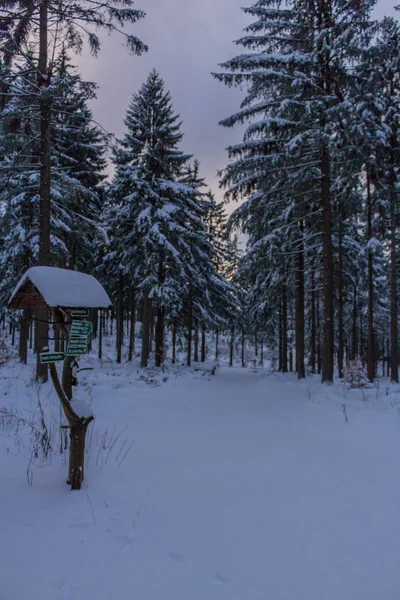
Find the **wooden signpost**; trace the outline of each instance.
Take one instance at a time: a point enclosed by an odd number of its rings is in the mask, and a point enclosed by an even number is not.
[[[9,303],[9,309],[19,310],[26,309],[47,309],[52,311],[54,324],[67,339],[67,349],[66,354],[62,352],[44,352],[40,354],[41,363],[49,365],[51,378],[70,428],[70,453],[68,482],[73,490],[80,490],[84,475],[85,442],[87,429],[94,416],[87,416],[91,411],[88,405],[82,416],[76,413],[71,403],[72,397],[72,370],[73,358],[88,353],[88,343],[92,330],[91,322],[85,320],[89,315],[89,309],[106,309],[111,307],[111,301],[100,283],[92,276],[74,271],[49,267],[33,267],[27,271],[15,288]],[[56,363],[63,360],[62,384],[58,374]]]

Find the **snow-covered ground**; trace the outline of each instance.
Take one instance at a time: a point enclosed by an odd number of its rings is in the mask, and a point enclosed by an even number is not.
[[[48,384],[39,390],[30,380],[31,368],[14,364],[0,368],[0,407],[5,407],[29,422],[37,418],[39,397],[54,450],[47,462],[30,454],[35,444],[27,426],[20,422],[18,429],[4,417],[0,434],[0,600],[400,600],[400,442],[399,389],[381,384],[380,389],[346,391],[342,386],[324,387],[315,378],[299,384],[292,376],[279,376],[260,371],[221,367],[214,376],[199,370],[144,378],[131,366],[105,363],[81,375],[80,397],[91,401],[97,420],[89,428],[86,476],[82,492],[71,492],[66,483],[65,454],[59,454],[59,407]]]

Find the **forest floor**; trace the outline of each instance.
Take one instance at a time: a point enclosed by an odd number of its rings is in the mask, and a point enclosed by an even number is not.
[[[66,454],[60,451],[59,407],[49,384],[38,388],[32,381],[32,368],[13,363],[0,368],[0,408],[6,408],[0,423],[0,600],[400,600],[400,476],[400,388],[383,384],[372,389],[347,391],[342,385],[322,386],[315,377],[299,384],[292,375],[274,375],[262,370],[221,367],[213,376],[208,369],[183,369],[159,375],[144,374],[127,365],[93,361],[96,369],[82,373],[78,395],[91,403],[97,418],[89,428],[86,473],[83,490],[73,493],[66,484]],[[39,401],[52,449],[46,458],[30,423],[40,428]],[[24,418],[17,426],[12,415]]]

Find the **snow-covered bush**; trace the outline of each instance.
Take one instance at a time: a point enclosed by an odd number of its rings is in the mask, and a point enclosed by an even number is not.
[[[367,374],[366,368],[365,368],[360,360],[354,360],[345,368],[344,373],[344,379],[346,386],[352,389],[366,387],[368,387],[370,384]]]

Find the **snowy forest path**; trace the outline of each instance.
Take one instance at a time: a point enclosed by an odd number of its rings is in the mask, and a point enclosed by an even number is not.
[[[274,376],[262,371],[223,367],[212,377],[201,371],[169,379],[164,386],[154,387],[138,379],[98,373],[93,376],[96,419],[84,490],[73,493],[62,482],[66,465],[55,465],[37,470],[32,488],[24,483],[22,466],[9,474],[0,495],[1,565],[6,565],[0,583],[0,600],[89,600],[132,600],[322,600],[398,600],[400,585],[398,558],[400,488],[397,475],[397,457],[400,452],[400,426],[397,411],[365,405],[356,397],[345,397],[339,387],[325,387],[311,381],[299,385],[292,376]],[[114,427],[134,443],[125,461],[95,462],[99,451],[95,442],[105,427]],[[342,410],[343,402],[347,405],[347,423]]]

